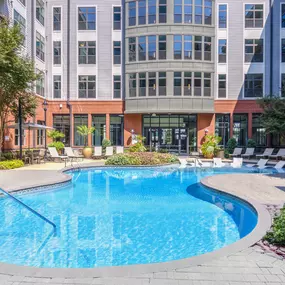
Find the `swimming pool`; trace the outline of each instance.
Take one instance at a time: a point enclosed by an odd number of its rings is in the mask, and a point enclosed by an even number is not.
[[[238,199],[209,190],[199,184],[200,179],[210,175],[237,172],[255,172],[259,170],[244,168],[238,170],[228,169],[180,169],[173,167],[163,167],[159,168],[96,168],[70,172],[73,177],[72,183],[56,188],[16,195],[22,201],[55,223],[57,227],[55,236],[52,227],[9,198],[0,198],[0,261],[21,265],[56,268],[91,268],[96,267],[154,263],[182,259],[210,252],[235,242],[250,233],[257,223],[257,216],[253,209]]]

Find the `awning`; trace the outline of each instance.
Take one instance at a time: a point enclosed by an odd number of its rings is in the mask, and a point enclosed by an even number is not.
[[[54,128],[43,125],[30,123],[25,123],[23,124],[22,125],[22,129],[33,130],[49,130],[54,129]],[[13,124],[15,125],[11,125],[7,126],[7,128],[12,129],[19,129],[19,124]]]

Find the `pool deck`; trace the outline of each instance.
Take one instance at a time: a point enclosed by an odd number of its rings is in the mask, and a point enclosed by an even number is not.
[[[105,268],[103,277],[87,277],[86,270],[75,269],[67,274],[65,269],[60,270],[62,276],[53,277],[53,269],[47,269],[43,276],[38,268],[32,268],[18,267],[18,270],[13,270],[14,266],[6,264],[0,264],[0,285],[37,285],[50,284],[57,285],[70,284],[89,285],[93,284],[110,285],[232,285],[278,285],[285,284],[285,261],[273,253],[266,253],[260,247],[256,245],[242,249],[234,248],[235,244],[228,250],[213,252],[208,259],[198,257],[196,262],[184,260],[177,269],[164,269],[156,265],[147,265],[147,274],[144,266],[137,265],[132,272],[131,267],[128,273],[124,274],[125,270],[109,270]],[[239,174],[227,174],[208,177],[202,180],[203,185],[235,195],[258,205],[265,221],[261,220],[261,224],[268,224],[268,214],[265,205],[282,205],[285,201],[285,175]],[[0,171],[0,187],[10,191],[16,189],[34,187],[45,184],[58,183],[69,180],[68,175],[61,173],[60,169],[65,166],[61,164],[53,165],[48,163],[39,170],[35,171],[34,166],[28,167],[18,170]],[[103,165],[102,161],[96,162],[83,162],[89,165]]]

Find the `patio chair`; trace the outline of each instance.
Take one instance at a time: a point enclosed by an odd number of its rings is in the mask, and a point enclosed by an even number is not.
[[[224,167],[225,165],[225,163],[223,163],[221,158],[213,158],[213,166],[217,168]]]
[[[65,153],[71,160],[72,162],[75,158],[76,161],[76,159],[80,159],[83,160],[84,156],[82,155],[77,155],[74,153],[72,148],[70,147],[65,147],[64,150],[65,148]]]
[[[105,156],[108,157],[113,155],[113,147],[112,146],[108,146],[107,148],[106,146]]]
[[[233,154],[228,155],[231,157],[236,157],[241,156],[242,150],[242,148],[235,148]]]
[[[262,153],[264,154],[257,154],[256,157],[259,158],[265,158],[271,155],[272,155],[272,154],[274,150],[274,148],[266,148],[264,152]]]
[[[245,157],[251,158],[249,157],[254,156],[254,150],[256,149],[252,148],[247,148],[245,153],[241,155],[243,158],[247,158]]]
[[[116,154],[120,154],[124,153],[124,147],[122,146],[116,146]]]
[[[95,158],[101,158],[102,156],[102,146],[95,146],[94,149],[94,153],[92,157]]]
[[[285,156],[285,149],[279,149],[278,153],[274,155],[269,155],[269,158],[275,158],[276,160],[281,157]]]
[[[204,163],[201,159],[196,158],[195,161],[195,167],[202,168],[209,167],[209,164]]]
[[[48,147],[48,150],[50,154],[50,159],[54,161],[59,160],[59,161],[63,161],[65,162],[69,160],[68,156],[60,156],[57,151],[55,147]]]
[[[266,166],[260,169],[265,169],[272,168],[278,171],[279,172],[285,172],[282,170],[285,165],[285,161],[280,161],[274,166]]]
[[[266,165],[268,161],[268,159],[261,159],[255,164],[248,164],[245,166],[249,167],[253,167],[264,168]]]
[[[233,162],[231,164],[232,167],[235,168],[241,168],[243,164],[243,158],[233,158]]]

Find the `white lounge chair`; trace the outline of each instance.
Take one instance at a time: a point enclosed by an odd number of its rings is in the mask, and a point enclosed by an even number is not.
[[[213,158],[213,166],[217,168],[224,167],[225,165],[225,163],[223,163],[221,158]]]
[[[93,156],[94,158],[98,158],[103,156],[102,153],[102,146],[95,146],[94,148],[94,152]]]
[[[113,154],[113,147],[112,146],[108,146],[107,148],[106,146],[106,150],[105,155],[106,157],[114,155]]]
[[[245,153],[241,155],[243,158],[247,158],[245,157],[251,158],[249,157],[254,156],[254,150],[256,149],[252,148],[247,148]]]
[[[233,154],[228,155],[231,157],[236,157],[241,156],[242,150],[242,148],[235,148]]]
[[[281,157],[285,156],[285,149],[279,149],[278,153],[274,155],[269,155],[269,158],[275,158],[276,160],[280,157]]]
[[[124,153],[124,147],[122,146],[116,146],[116,154],[119,154]]]
[[[241,168],[243,163],[243,158],[233,158],[233,162],[231,164],[232,167],[235,168]]]
[[[257,154],[256,157],[259,158],[265,158],[271,155],[272,155],[272,154],[274,150],[274,148],[266,148],[263,154]]]
[[[50,153],[50,158],[55,161],[56,160],[58,160],[65,161],[65,162],[69,160],[69,157],[67,156],[60,156],[57,151],[55,147],[48,147],[49,155]]]
[[[268,161],[268,159],[261,159],[255,164],[248,164],[245,166],[249,167],[253,167],[264,168],[266,165]]]
[[[84,156],[82,155],[77,155],[74,153],[72,148],[70,147],[65,147],[64,150],[65,148],[65,153],[71,160],[72,161],[74,159],[82,159],[83,161]]]
[[[196,158],[195,161],[195,167],[201,168],[210,167],[209,163],[205,163],[200,159]]]
[[[285,165],[285,161],[280,161],[274,166],[266,166],[263,168],[261,169],[265,169],[272,168],[278,171],[279,172],[283,172],[283,170],[282,170]]]

